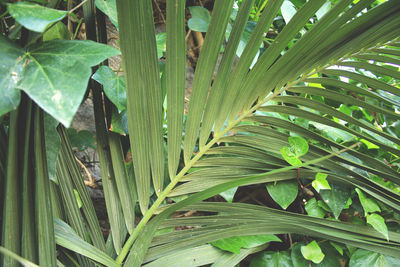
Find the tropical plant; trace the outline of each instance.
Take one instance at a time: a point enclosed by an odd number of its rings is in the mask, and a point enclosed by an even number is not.
[[[195,71],[188,110],[185,115],[185,1],[167,0],[165,69],[161,77],[151,0],[116,0],[117,13],[113,12],[114,0],[82,1],[88,41],[56,40],[41,42],[41,37],[71,12],[55,10],[27,3],[8,4],[8,12],[21,26],[0,37],[0,57],[3,61],[0,70],[0,112],[3,121],[0,130],[0,186],[4,187],[1,247],[3,265],[28,264],[17,255],[42,266],[71,265],[142,266],[234,266],[251,254],[258,253],[249,266],[272,266],[280,261],[290,266],[306,266],[321,263],[327,266],[338,266],[337,255],[351,254],[350,266],[363,266],[364,260],[399,265],[400,245],[399,223],[400,197],[398,162],[400,155],[399,107],[400,25],[400,5],[398,0],[381,1],[363,0],[258,1],[242,0],[233,19],[234,0],[215,1]],[[66,129],[84,96],[91,68],[119,51],[100,44],[105,42],[104,14],[95,10],[94,2],[118,26],[124,79],[116,75],[105,66],[100,67],[89,82],[93,100],[96,125],[96,143],[101,167],[102,181],[111,231],[105,242],[89,196],[76,164]],[[248,192],[260,188],[276,203],[274,208],[248,201],[232,201],[238,187]],[[121,136],[108,129],[119,129],[124,112],[127,116],[131,163],[124,163],[127,148],[121,146]],[[236,63],[237,51],[250,17],[257,21],[245,46]],[[286,236],[290,241],[290,251],[273,252],[267,250],[268,243],[282,241]],[[267,34],[277,15],[281,13],[285,25],[274,29],[272,38]],[[189,211],[196,211],[196,216],[171,216]],[[23,13],[32,8],[51,13]],[[212,197],[219,194],[229,201],[221,202]],[[135,216],[135,203],[139,206],[137,224]],[[43,34],[27,34],[26,28]],[[64,125],[45,115],[44,110]],[[214,75],[220,53],[222,58]]]

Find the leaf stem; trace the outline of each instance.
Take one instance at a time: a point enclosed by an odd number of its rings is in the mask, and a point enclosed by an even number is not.
[[[242,120],[249,116],[261,106],[266,103],[292,86],[300,82],[305,79],[314,73],[312,73],[304,76],[299,79],[287,84],[286,86],[276,91],[272,94],[261,100],[255,105],[241,115],[236,119],[228,124],[228,126],[221,131],[215,134],[213,139],[208,142],[205,146],[199,148],[199,151],[188,163],[176,176],[172,178],[170,183],[168,185],[160,194],[156,200],[144,215],[138,224],[133,232],[125,243],[119,255],[117,256],[116,261],[118,264],[122,264],[134,242],[144,227],[147,223],[152,217],[158,208],[169,194],[173,190],[175,186],[182,178],[193,166],[205,153],[227,133],[233,128],[239,124]]]

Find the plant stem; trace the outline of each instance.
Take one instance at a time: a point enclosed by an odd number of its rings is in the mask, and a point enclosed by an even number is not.
[[[133,232],[125,243],[120,253],[116,259],[117,264],[121,264],[129,252],[131,247],[141,231],[154,214],[157,209],[168,195],[173,190],[175,186],[182,178],[205,153],[227,133],[234,127],[240,123],[243,119],[249,116],[261,106],[275,97],[284,91],[288,88],[308,77],[308,75],[288,84],[284,87],[260,101],[258,103],[238,117],[237,119],[229,123],[227,127],[222,130],[222,131],[215,134],[213,139],[203,147],[200,147],[199,151],[189,162],[176,176],[171,179],[171,181],[165,189],[164,189],[156,200],[145,214]]]

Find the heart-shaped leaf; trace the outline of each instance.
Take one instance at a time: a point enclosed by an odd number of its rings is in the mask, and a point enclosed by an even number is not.
[[[305,246],[301,246],[301,252],[305,259],[310,260],[316,264],[321,263],[325,256],[318,244],[314,239],[313,241],[308,244]]]
[[[197,6],[188,7],[192,17],[190,18],[188,22],[188,26],[191,30],[201,32],[205,32],[207,31],[211,16],[210,15],[208,10],[203,7]]]
[[[210,243],[214,246],[226,251],[232,252],[236,254],[239,253],[240,249],[243,248],[251,248],[270,242],[274,241],[281,242],[279,238],[274,235],[252,235],[248,236],[238,236],[221,239]]]
[[[335,218],[337,219],[344,208],[350,196],[350,190],[340,185],[332,184],[330,190],[320,190],[320,195],[325,203],[327,204],[334,214]]]
[[[357,193],[359,197],[360,202],[364,210],[365,214],[376,212],[380,212],[381,211],[378,205],[375,200],[372,199],[365,196],[365,195],[360,189],[356,188],[355,190]]]
[[[331,189],[331,188],[327,180],[325,179],[329,176],[327,174],[321,173],[317,173],[315,177],[315,179],[312,183],[312,185],[318,193],[319,193],[321,189],[325,189],[327,190]]]
[[[280,205],[283,209],[287,209],[288,206],[296,199],[298,192],[298,185],[296,181],[279,181],[275,183],[270,183],[266,185],[268,192],[274,201]]]
[[[104,92],[113,104],[117,107],[119,112],[126,109],[126,87],[125,80],[123,76],[117,76],[112,69],[107,66],[101,66],[92,77],[96,81],[103,85]]]
[[[388,230],[383,217],[377,214],[373,213],[374,214],[368,214],[366,215],[367,223],[371,225],[373,228],[379,232],[389,241]]]
[[[266,267],[264,266],[273,267],[293,267],[291,256],[290,256],[288,251],[280,251],[278,252],[264,252],[257,255],[253,258],[250,264],[250,267]]]
[[[24,90],[39,106],[67,127],[69,126],[85,94],[88,81],[91,74],[91,67],[98,64],[109,57],[119,54],[119,50],[109,46],[90,41],[55,40],[46,42],[39,46],[31,49],[24,56],[24,66],[21,79],[17,85],[17,88]]]
[[[20,91],[15,88],[17,83],[21,76],[23,67],[23,62],[24,50],[0,34],[0,58],[2,59],[0,65],[0,117],[5,114],[14,109],[17,108],[20,102]]]
[[[97,8],[101,10],[102,12],[108,16],[110,20],[115,26],[118,30],[118,22],[116,6],[116,1],[114,0],[95,0],[95,4]]]
[[[64,11],[48,8],[40,5],[27,2],[16,2],[18,3],[8,4],[8,11],[13,18],[19,23],[29,30],[39,32],[44,32],[50,24],[54,23],[63,19],[68,13],[67,11]]]

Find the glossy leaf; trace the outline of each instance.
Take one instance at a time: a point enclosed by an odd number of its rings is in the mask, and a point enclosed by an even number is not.
[[[365,195],[360,189],[356,188],[355,190],[357,193],[359,197],[359,199],[364,210],[365,214],[376,212],[380,212],[381,210],[376,202],[372,199],[365,196]]]
[[[301,252],[305,259],[310,260],[313,262],[318,264],[319,263],[323,260],[325,256],[318,244],[315,240],[305,246],[301,246]]]
[[[374,267],[387,267],[396,266],[400,264],[400,259],[374,252],[361,249],[359,249],[354,253],[353,253],[350,259],[349,266],[350,267],[363,267],[367,266]]]
[[[43,40],[44,42],[54,40],[58,40],[56,39],[63,40],[70,40],[72,36],[66,25],[62,22],[58,22],[43,34]]]
[[[209,12],[206,8],[199,6],[192,6],[188,8],[190,12],[192,17],[189,19],[188,24],[189,29],[196,31],[203,32],[207,32],[211,17]]]
[[[288,251],[281,251],[277,252],[264,252],[259,254],[253,258],[250,264],[250,267],[262,267],[266,266],[277,267],[290,267],[294,266]]]
[[[255,235],[251,236],[238,236],[222,239],[215,241],[211,242],[212,245],[226,251],[232,252],[236,254],[238,254],[241,248],[252,248],[272,241],[281,242],[279,238],[274,235]]]
[[[367,214],[366,217],[367,223],[371,225],[374,229],[381,233],[387,240],[389,240],[388,231],[388,229],[385,223],[385,221],[383,217],[375,213],[371,214]]]
[[[329,190],[320,190],[320,194],[323,200],[329,207],[332,211],[336,219],[337,218],[338,218],[341,212],[345,206],[347,201],[350,196],[350,190],[342,186],[334,184],[331,184],[331,189]]]
[[[309,148],[307,141],[301,137],[292,137],[292,136],[288,138],[289,142],[289,146],[284,146],[280,151],[283,157],[286,161],[292,165],[297,165],[301,164],[301,162],[299,158],[307,153]]]
[[[33,31],[40,32],[44,32],[48,26],[52,25],[51,24],[61,20],[68,14],[68,12],[49,8],[42,6],[38,4],[34,4],[27,2],[19,2],[12,4],[8,4],[8,11],[13,18],[19,23],[28,29]]]
[[[8,39],[2,35],[0,35],[0,57],[2,58],[2,62],[0,65],[0,116],[1,116],[17,108],[20,102],[20,91],[16,89],[16,85],[19,80],[21,76],[23,65],[23,61],[24,51],[19,47]]]
[[[23,56],[26,60],[22,74],[23,78],[19,80],[17,87],[23,90],[41,107],[47,112],[66,126],[69,126],[83,98],[86,91],[87,82],[91,74],[91,67],[114,55],[119,54],[119,51],[112,47],[89,41],[76,41],[57,40],[44,43],[41,46],[33,48]]]
[[[123,76],[117,76],[112,69],[107,66],[102,66],[93,74],[92,78],[98,82],[103,85],[103,89],[109,100],[117,107],[119,112],[120,112],[126,109],[126,87],[125,80]]]
[[[325,213],[323,209],[320,206],[319,207],[315,198],[309,199],[305,206],[305,211],[306,209],[307,214],[314,217],[323,218],[325,217]]]
[[[95,0],[95,4],[97,8],[101,10],[102,12],[108,16],[110,20],[115,26],[118,30],[118,23],[116,5],[116,1],[114,0]]]
[[[321,173],[317,173],[315,177],[315,179],[312,183],[312,185],[318,193],[319,193],[321,189],[323,189],[327,190],[331,189],[331,188],[327,180],[325,179],[329,176],[327,174]]]
[[[298,185],[297,181],[281,181],[279,182],[273,183],[269,183],[266,185],[268,192],[271,196],[274,201],[280,205],[283,209],[287,209],[288,206],[296,199],[298,192]]]

